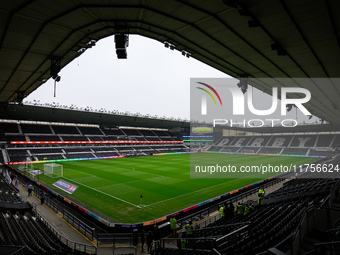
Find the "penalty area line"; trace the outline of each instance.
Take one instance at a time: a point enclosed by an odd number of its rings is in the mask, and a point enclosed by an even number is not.
[[[117,197],[111,195],[104,192],[91,187],[76,181],[72,179],[66,178],[68,177],[62,177],[72,182],[74,182],[85,187],[93,190],[97,192],[101,193],[105,195],[113,198],[120,201],[133,206],[135,207],[139,207],[139,206],[129,202]]]

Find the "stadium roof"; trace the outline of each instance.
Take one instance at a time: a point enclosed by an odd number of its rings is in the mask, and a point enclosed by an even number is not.
[[[234,77],[305,78],[340,78],[340,1],[334,0],[319,1],[301,0],[226,0],[215,1],[193,0],[163,1],[128,1],[80,0],[76,1],[64,0],[53,1],[33,0],[0,1],[0,103],[19,102],[51,77],[51,61],[63,67],[75,59],[95,41],[117,33],[136,34],[154,39],[162,43],[169,42],[176,50],[188,52],[193,57]],[[303,85],[312,92],[312,100],[306,105],[312,114],[332,123],[340,124],[340,85],[338,80],[315,80]],[[264,92],[271,92],[271,85],[263,83],[252,84]],[[300,86],[297,81],[292,86]]]
[[[189,128],[191,123],[182,121],[165,119],[161,119],[123,115],[80,110],[58,108],[56,107],[49,107],[28,105],[9,104],[5,107],[0,108],[0,115],[2,119],[13,120],[38,121],[49,122],[69,123],[86,124],[94,124],[104,126],[125,126],[136,127],[155,128],[174,129],[174,131],[179,131],[178,128]]]

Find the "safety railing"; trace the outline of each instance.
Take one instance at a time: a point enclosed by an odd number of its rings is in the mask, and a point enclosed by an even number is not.
[[[215,242],[215,238],[167,238],[163,239],[160,239],[160,243],[158,248],[157,246],[156,249],[160,249],[165,250],[163,249],[176,250],[178,249],[185,250],[188,252],[199,251],[204,251],[211,252],[215,247],[214,248]]]
[[[46,197],[44,203],[49,207],[56,213],[60,212],[59,211],[58,207],[59,203],[58,203],[54,200],[48,197]]]
[[[85,223],[68,211],[64,209],[63,212],[63,218],[69,223],[73,226],[79,231],[87,237],[92,240],[94,240],[95,234],[95,228],[93,228]]]
[[[311,219],[310,219],[313,215],[313,211],[314,207],[312,206],[307,207],[309,208],[304,209],[300,220],[296,227],[294,232],[290,235],[284,239],[273,248],[275,248],[281,251],[285,251],[290,250],[290,254],[297,254],[297,252],[302,243],[303,237],[306,233],[308,231],[309,221],[311,221]]]
[[[97,237],[97,246],[100,247],[105,247],[109,246],[112,247],[116,247],[118,243],[119,245],[132,246],[134,242],[133,238],[134,238],[133,234],[131,233],[98,233],[96,239]]]
[[[132,254],[137,255],[137,247],[133,246],[124,246],[122,247],[114,247],[113,250],[113,255],[118,254]]]
[[[207,208],[201,210],[186,217],[177,220],[177,224],[179,229],[184,228],[186,224],[190,221],[192,222],[196,222],[205,218],[209,216],[215,217],[215,219],[211,219],[209,224],[220,218],[220,214],[212,215],[212,214],[218,210],[218,205],[215,204]],[[219,202],[219,204],[229,203],[233,203],[234,204],[238,202],[248,198],[258,193],[258,186],[254,186],[256,187],[252,188],[248,191],[242,193],[231,198],[226,198],[226,199]],[[261,185],[264,189],[266,189],[275,185],[285,180],[280,178]]]
[[[250,226],[249,223],[248,224],[237,229],[217,239],[216,240],[216,244],[217,248],[218,248],[224,245],[234,239],[238,239],[238,240],[242,239],[241,236],[245,235],[243,234],[248,234],[249,226]]]
[[[316,253],[317,254],[337,255],[340,254],[340,241],[333,241],[333,242],[315,243],[314,246],[314,250]]]
[[[25,255],[26,253],[26,248],[25,246],[21,246],[5,245],[0,245],[0,248],[1,254],[10,254],[21,255]]]
[[[89,245],[76,242],[70,240],[59,233],[39,212],[36,212],[37,216],[52,233],[64,244],[70,248],[75,251],[83,252],[96,255],[97,253],[97,247],[93,245]]]

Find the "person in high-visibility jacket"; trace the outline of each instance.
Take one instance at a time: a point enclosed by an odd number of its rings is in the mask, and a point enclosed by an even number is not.
[[[259,188],[258,197],[264,197],[265,195],[265,191],[261,186],[260,190]]]
[[[177,221],[175,217],[172,217],[170,220],[170,224],[172,232],[172,236],[174,237],[176,236],[177,226]]]
[[[239,202],[237,206],[237,213],[239,214],[243,214],[244,213],[244,209],[243,205]]]
[[[193,234],[192,227],[192,222],[191,221],[186,225],[187,237],[190,238],[191,238]]]
[[[244,209],[244,211],[243,215],[247,215],[250,211],[249,206],[246,205]]]
[[[224,206],[221,206],[219,210],[220,214],[221,214],[221,218],[224,218],[225,214],[225,210],[224,212],[225,208]]]
[[[251,204],[250,203],[249,210],[249,211],[253,211],[254,210],[254,206]]]
[[[180,241],[180,248],[182,249],[186,248],[186,238],[185,240],[186,236],[185,233],[183,233]]]

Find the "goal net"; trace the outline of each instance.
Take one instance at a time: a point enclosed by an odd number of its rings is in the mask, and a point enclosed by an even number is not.
[[[240,152],[244,153],[249,154],[253,154],[256,152],[253,150],[249,150],[245,149]]]
[[[52,163],[50,164],[44,164],[44,175],[48,176],[52,178],[56,178],[64,176],[63,175],[63,166],[59,164]]]
[[[27,172],[31,170],[34,170],[34,166],[31,162],[27,161],[26,160],[25,164],[21,164],[18,166],[18,170],[22,172]]]

